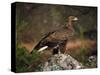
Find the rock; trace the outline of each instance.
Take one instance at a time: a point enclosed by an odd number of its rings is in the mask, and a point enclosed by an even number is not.
[[[90,63],[93,62],[97,62],[97,58],[96,60],[97,56],[93,55],[95,56],[89,56],[88,60]]]
[[[80,69],[84,67],[84,66],[72,57],[70,55],[66,54],[55,54],[57,55],[53,55],[50,59],[49,57],[48,61],[43,64],[39,65],[41,69],[39,70],[42,71],[48,71],[61,70],[67,70],[76,69]]]
[[[89,56],[88,61],[88,66],[91,68],[96,68],[97,66],[97,56],[95,55],[91,55],[93,56]]]

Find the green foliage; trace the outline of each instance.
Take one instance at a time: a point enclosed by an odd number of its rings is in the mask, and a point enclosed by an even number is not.
[[[23,20],[20,20],[16,18],[16,39],[18,43],[22,41],[21,39],[22,37],[23,31],[24,33],[28,25],[28,23]]]
[[[55,8],[51,8],[51,15],[52,17],[56,17],[59,16],[57,17],[61,16],[61,14],[57,9],[57,7],[53,7]]]
[[[28,23],[23,20],[20,20],[16,19],[16,23],[17,29],[21,30],[21,28],[26,28],[28,24]]]
[[[75,58],[81,62],[84,63],[86,62],[86,58],[87,58],[86,54],[87,52],[85,51],[88,51],[84,48],[80,48],[76,51],[75,56]]]
[[[90,63],[88,60],[89,56],[88,55],[89,51],[88,53],[89,50],[87,48],[83,47],[80,48],[76,50],[76,51],[71,53],[72,58],[73,57],[80,62],[86,67],[84,68],[96,68],[97,66],[96,62],[94,62]]]
[[[29,71],[27,72],[31,71],[35,71],[37,69],[40,62],[40,55],[35,51],[34,50],[32,54],[28,53],[26,49],[24,48],[17,48],[16,53],[16,71],[19,72],[25,72]]]
[[[79,19],[78,23],[75,24],[76,28],[75,31],[77,31],[78,37],[80,39],[84,40],[84,32],[97,28],[96,23],[96,8],[94,11],[94,8],[75,7],[68,7],[64,6],[62,7],[56,6],[52,6],[46,7],[49,5],[45,6],[34,6],[39,8],[29,10],[27,10],[25,6],[31,7],[27,4],[19,4],[21,5],[17,5],[16,10],[16,37],[17,43],[19,46],[21,42],[28,40],[32,41],[31,38],[32,36],[32,40],[34,37],[35,41],[39,40],[36,38],[41,38],[41,33],[49,32],[51,30],[56,30],[53,28],[56,28],[56,25],[59,25],[59,29],[65,21],[65,25],[66,23],[67,16],[74,15],[80,15],[76,17],[80,18]],[[17,47],[16,54],[16,68],[17,72],[35,71],[38,67],[39,69],[38,65],[42,62],[41,55],[34,50],[32,54],[29,53],[25,48],[21,48]],[[88,66],[91,67],[87,62],[86,58],[89,58],[86,55],[86,54],[88,50],[83,46],[77,50],[76,53],[70,54],[74,57],[79,61],[83,63],[83,64]],[[86,12],[87,8],[89,12]],[[46,13],[43,12],[47,11],[46,12]],[[46,23],[43,22],[46,21]],[[41,10],[40,7],[42,8]],[[75,8],[77,9],[74,9]],[[31,33],[28,33],[29,32]]]

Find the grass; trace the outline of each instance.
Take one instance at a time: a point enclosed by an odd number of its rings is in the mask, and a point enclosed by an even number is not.
[[[74,49],[74,53],[73,51],[70,53],[72,57],[73,57],[80,62],[87,68],[96,68],[97,67],[97,63],[92,63],[92,64],[88,62],[89,55],[88,57],[89,54],[87,54],[91,52],[88,52],[92,50],[87,50],[89,49],[85,47],[84,41],[85,39],[84,32],[86,32],[85,29],[80,26],[78,26],[79,31],[78,32],[78,37],[81,41],[82,45],[81,48],[79,48],[75,50]],[[95,35],[94,37],[96,37]]]
[[[39,65],[41,61],[40,60],[40,55],[36,52],[34,50],[32,54],[28,53],[26,49],[24,48],[17,48],[16,53],[16,72],[27,72],[34,71],[39,68],[38,65]]]

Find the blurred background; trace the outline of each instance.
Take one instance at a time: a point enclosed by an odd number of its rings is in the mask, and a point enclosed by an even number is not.
[[[86,57],[88,57],[92,54],[98,55],[97,54],[97,7],[74,6],[64,5],[54,5],[46,4],[28,3],[16,3],[16,42],[17,40],[16,47],[17,45],[16,54],[16,64],[17,72],[28,71],[35,71],[35,68],[37,68],[37,65],[42,62],[39,60],[40,56],[34,52],[34,54],[32,55],[29,54],[33,49],[36,44],[41,40],[41,36],[42,37],[47,33],[55,30],[65,26],[67,23],[67,18],[70,16],[74,16],[78,17],[79,20],[78,21],[74,23],[74,27],[76,31],[77,36],[79,40],[83,40],[85,44],[90,44],[89,48],[88,50],[82,47],[81,48],[77,48],[74,52],[73,50],[69,52],[68,53],[79,61],[81,62],[89,68],[93,67],[93,68],[97,67],[97,65],[96,63],[94,64],[87,63]],[[85,40],[83,39],[87,39],[85,38],[92,39],[92,41],[88,43],[87,40]],[[30,68],[30,64],[32,64],[34,68]],[[91,42],[93,43],[91,46]]]

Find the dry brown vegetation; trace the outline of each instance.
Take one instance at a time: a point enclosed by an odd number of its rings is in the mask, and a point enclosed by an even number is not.
[[[17,3],[16,6],[16,33],[17,33],[16,37],[17,45],[18,45],[16,49],[16,67],[17,72],[30,71],[35,71],[35,70],[40,63],[44,62],[52,55],[52,51],[50,50],[45,50],[43,54],[42,52],[42,55],[40,55],[36,52],[33,52],[33,54],[30,54],[30,53],[32,50],[35,51],[34,48],[36,45],[46,33],[51,32],[55,30],[59,29],[65,25],[66,23],[66,18],[71,15],[77,16],[79,19],[79,21],[74,23],[74,27],[76,31],[75,33],[78,34],[78,37],[74,39],[68,41],[64,50],[66,50],[66,53],[70,54],[72,57],[76,58],[76,59],[84,64],[86,64],[88,63],[87,60],[90,55],[93,55],[94,52],[96,56],[97,54],[97,40],[94,38],[97,38],[97,33],[95,36],[94,34],[98,32],[91,33],[93,32],[89,32],[89,31],[93,30],[97,30],[97,8],[93,7],[89,7],[71,6],[66,6],[60,5],[62,6],[56,5],[48,5],[38,4],[32,3],[34,4],[21,3]],[[88,36],[88,38],[84,38],[84,31]],[[93,35],[93,39],[89,39],[91,38],[92,33]],[[94,67],[96,67],[97,66],[92,66]],[[90,67],[92,67],[91,66],[87,66]],[[87,34],[88,31],[89,33]]]

